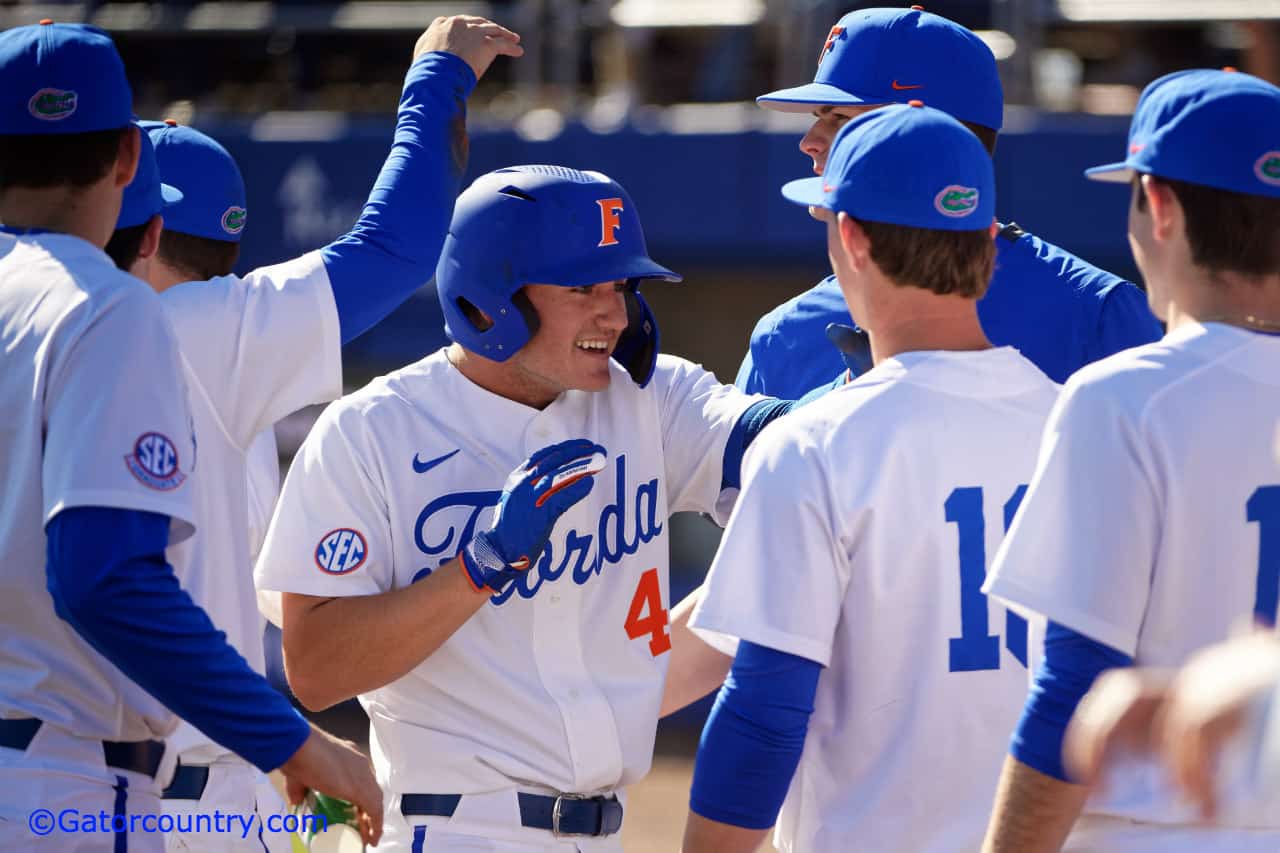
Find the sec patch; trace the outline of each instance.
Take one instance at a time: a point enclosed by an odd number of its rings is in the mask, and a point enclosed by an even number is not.
[[[188,476],[180,469],[178,452],[172,441],[159,432],[148,432],[140,436],[135,443],[133,452],[124,458],[125,464],[132,475],[145,486],[162,491],[168,491],[178,488]]]
[[[349,528],[338,528],[324,535],[315,549],[315,563],[322,572],[332,575],[344,575],[355,571],[363,565],[367,558],[368,552],[366,540],[359,531]]]

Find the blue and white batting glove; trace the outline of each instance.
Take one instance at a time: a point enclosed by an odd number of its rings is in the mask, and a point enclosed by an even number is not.
[[[476,590],[499,592],[522,572],[527,571],[539,558],[560,515],[588,495],[594,485],[594,474],[603,469],[606,455],[605,448],[584,439],[574,439],[549,446],[536,452],[512,473],[505,485],[490,528],[476,534],[460,553],[462,567]]]

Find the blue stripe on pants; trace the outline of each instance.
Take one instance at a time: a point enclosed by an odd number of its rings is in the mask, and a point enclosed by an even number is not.
[[[411,853],[423,853],[425,841],[426,826],[414,827],[414,833]]]
[[[114,853],[127,853],[128,842],[126,808],[128,779],[121,775],[116,776],[117,784],[114,788],[116,794],[114,804],[113,825],[119,817],[120,829],[115,833],[114,846]]]

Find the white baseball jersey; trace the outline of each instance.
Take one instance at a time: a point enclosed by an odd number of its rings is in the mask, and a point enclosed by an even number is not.
[[[246,454],[246,463],[248,510],[248,528],[251,564],[255,562],[261,550],[280,490],[280,466],[279,451],[273,427],[268,427],[259,433],[253,440]]]
[[[194,489],[194,506],[201,534],[167,552],[182,584],[256,671],[264,672],[263,627],[253,586],[246,454],[258,434],[284,416],[304,406],[337,397],[342,391],[339,323],[329,280],[318,251],[291,261],[253,271],[245,277],[229,276],[178,285],[160,296],[176,332],[191,394],[202,476]],[[188,763],[205,762],[228,752],[185,722],[168,742]]]
[[[1184,325],[1158,342],[1120,353],[1077,372],[1068,383],[1047,427],[1034,480],[986,587],[991,594],[1037,613],[1132,656],[1140,666],[1179,666],[1200,648],[1227,638],[1231,630],[1256,612],[1274,622],[1280,573],[1280,463],[1276,456],[1277,425],[1280,421],[1280,339],[1220,324]],[[1146,764],[1123,769],[1085,812],[1153,823],[1182,823],[1187,821],[1158,768]],[[1266,850],[1280,849],[1280,811],[1223,816],[1223,826],[1275,827],[1263,844]],[[1193,848],[1214,849],[1199,832]],[[1233,842],[1217,849],[1250,849]]]
[[[45,524],[63,509],[91,506],[152,512],[172,517],[170,542],[182,542],[191,532],[195,458],[186,387],[178,365],[174,337],[156,295],[139,280],[118,270],[104,252],[75,236],[52,234],[19,237],[0,233],[0,458],[5,469],[0,484],[0,626],[0,717],[37,717],[87,739],[138,740],[161,737],[173,728],[175,717],[88,645],[55,611],[47,589]]]
[[[374,595],[407,586],[455,557],[478,529],[487,529],[508,475],[536,450],[571,438],[587,438],[605,447],[609,456],[589,495],[561,516],[539,561],[463,625],[442,647],[402,678],[359,698],[371,718],[371,750],[379,781],[388,793],[474,793],[513,789],[590,793],[617,789],[642,777],[649,768],[668,655],[668,516],[675,511],[715,512],[721,495],[724,448],[739,416],[754,400],[685,360],[661,355],[650,386],[641,390],[616,363],[608,391],[568,391],[540,411],[486,391],[464,377],[441,350],[328,407],[291,465],[257,570],[261,587],[318,596]]]
[[[1027,692],[1027,624],[980,594],[985,571],[1033,469],[1039,435],[1059,388],[1013,348],[968,352],[909,352],[884,361],[861,377],[767,428],[746,454],[742,490],[690,624],[697,630],[735,637],[822,663],[804,751],[779,817],[774,843],[783,851],[974,851],[981,843],[1004,754]]]

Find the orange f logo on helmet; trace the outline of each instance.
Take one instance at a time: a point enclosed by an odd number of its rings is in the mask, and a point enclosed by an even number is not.
[[[598,246],[602,247],[619,244],[616,232],[621,225],[620,214],[624,207],[622,199],[616,197],[597,200],[601,214],[601,240]]]

